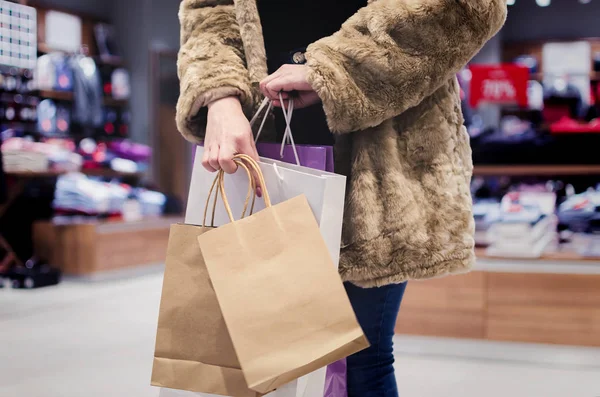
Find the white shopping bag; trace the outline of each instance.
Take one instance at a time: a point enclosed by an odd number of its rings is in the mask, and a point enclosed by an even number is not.
[[[277,390],[265,396],[266,397],[321,397],[324,392],[324,388],[326,372],[326,368],[323,368],[308,375]],[[215,395],[203,393],[199,393],[162,388],[158,397],[224,397]]]
[[[260,165],[266,181],[273,204],[277,204],[303,194],[305,195],[320,227],[321,232],[336,266],[339,262],[346,180],[344,176],[265,158],[261,158]],[[214,178],[214,174],[210,173],[203,168],[201,162],[204,149],[199,147],[196,153],[185,220],[186,224],[201,225],[203,221],[205,201]],[[247,194],[247,175],[243,172],[238,172],[226,179],[226,186],[227,196],[234,214],[242,214]],[[217,206],[215,218],[215,226],[221,226],[230,222],[223,206]],[[264,209],[264,203],[260,200],[256,200],[256,211]]]

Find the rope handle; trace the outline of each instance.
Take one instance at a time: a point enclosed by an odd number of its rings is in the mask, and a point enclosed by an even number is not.
[[[281,158],[283,158],[285,146],[287,144],[291,144],[297,165],[301,165],[295,142],[291,130],[291,125],[294,109],[294,103],[293,99],[289,99],[287,111],[283,103],[284,103],[282,94],[280,91],[279,96],[280,102],[282,106],[282,110],[286,124],[286,126],[280,151]],[[264,128],[267,118],[273,107],[273,103],[269,98],[265,98],[259,107],[256,113],[250,121],[250,125],[253,127],[258,120],[262,111],[266,108],[266,111],[256,135],[255,142],[256,144]]]
[[[240,154],[234,156],[234,161],[241,167],[245,169],[250,180],[254,178],[258,179],[258,185],[262,187],[265,206],[268,208],[272,206],[271,200],[266,185],[263,173],[258,163],[248,155]],[[229,217],[231,222],[235,222],[230,205],[225,193],[224,179],[225,173],[222,169],[218,176],[219,181],[218,183],[221,196],[225,206],[226,211]],[[251,183],[251,186],[256,187],[256,183]],[[253,177],[251,171],[255,172]]]
[[[221,170],[216,176],[210,188],[205,207],[203,219],[202,227],[206,227],[206,220],[211,199],[214,191],[214,197],[212,210],[211,225],[210,227],[214,227],[217,201],[218,201],[219,192],[221,192],[225,202],[224,187],[222,190],[220,185],[222,183],[223,175],[222,177],[223,172]],[[238,165],[246,171],[249,179],[249,185],[241,219],[243,219],[246,215],[250,201],[250,197],[252,197],[249,215],[252,215],[255,207],[256,191],[256,180],[252,177],[251,172],[247,165],[240,161],[236,161]],[[228,216],[231,212],[230,208],[228,210]],[[226,205],[226,210],[228,207],[228,202]],[[215,189],[218,185],[219,189]]]

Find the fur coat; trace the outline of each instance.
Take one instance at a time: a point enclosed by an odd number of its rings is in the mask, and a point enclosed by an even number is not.
[[[506,0],[372,0],[345,23],[338,32],[309,45],[306,55],[310,82],[322,100],[330,130],[336,134],[336,171],[348,177],[340,268],[342,278],[364,288],[469,271],[474,261],[474,224],[470,191],[472,165],[469,137],[463,125],[456,74],[503,25],[507,14]],[[206,123],[207,103],[229,95],[238,96],[248,116],[252,115],[260,99],[257,83],[267,75],[266,55],[256,0],[183,0],[180,7],[181,43],[178,64],[181,92],[177,108],[177,124],[183,136],[194,143],[202,140]]]

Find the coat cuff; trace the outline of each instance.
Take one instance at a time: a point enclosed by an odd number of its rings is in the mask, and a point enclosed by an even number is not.
[[[253,106],[253,97],[250,88],[230,86],[223,86],[202,90],[190,88],[185,92],[180,95],[177,106],[177,127],[186,140],[198,144],[202,142],[205,136],[208,111],[207,105],[212,102],[230,96],[235,96],[239,98],[245,113],[248,114],[252,112]]]
[[[327,46],[319,46],[318,42],[310,45],[306,53],[307,65],[309,69],[308,80],[312,87],[321,99],[327,120],[329,130],[334,133],[345,133],[362,129],[354,121],[352,117],[348,117],[344,101],[355,100],[356,97],[350,98],[347,91],[336,89],[337,88],[346,86],[345,82],[349,81],[348,76],[343,76],[345,69],[339,65],[335,65],[332,59],[337,54],[329,53]]]

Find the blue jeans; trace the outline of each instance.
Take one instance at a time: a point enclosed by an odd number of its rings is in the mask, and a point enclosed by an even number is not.
[[[345,283],[345,288],[360,324],[371,346],[367,349],[348,357],[347,362],[348,367],[347,378],[348,397],[398,397],[398,392],[394,370],[393,339],[395,326],[402,298],[406,287],[406,283],[390,285],[379,288],[371,288],[363,289],[349,283]]]

